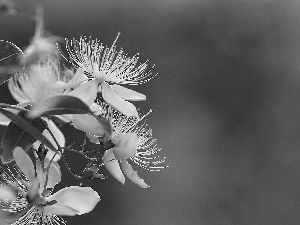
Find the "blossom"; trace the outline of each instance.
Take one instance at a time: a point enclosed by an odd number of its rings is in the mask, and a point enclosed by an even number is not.
[[[71,88],[76,88],[77,85],[84,81],[82,75],[79,70],[74,74],[68,69],[61,71],[58,60],[50,57],[46,62],[32,65],[26,70],[21,71],[8,81],[8,87],[14,99],[19,102],[19,106],[23,107],[29,104],[37,104],[47,99],[48,98],[60,95],[72,95],[77,90],[71,91]],[[97,120],[94,116],[86,114],[71,114],[67,115],[61,115],[55,116],[64,122],[72,122],[75,128],[88,132],[94,135],[101,136],[105,133],[105,121]],[[58,140],[63,140],[63,135],[52,121],[48,119],[48,124],[51,123],[51,127],[49,127],[55,135]],[[3,115],[0,115],[0,125],[7,125],[11,121]],[[51,141],[54,142],[53,138],[46,129],[43,134]],[[34,111],[30,111],[29,115],[33,117]],[[13,113],[18,113],[20,111],[12,109]],[[58,153],[56,160],[61,157]],[[54,153],[51,150],[48,154]],[[64,146],[64,142],[60,146]]]
[[[49,166],[50,160],[46,159],[42,163],[38,158],[36,161],[36,167],[34,167],[33,163],[28,155],[19,147],[15,147],[13,154],[18,170],[22,172],[20,176],[21,180],[14,177],[13,174],[9,177],[7,176],[3,177],[6,183],[11,183],[13,179],[15,188],[17,191],[17,197],[12,202],[2,201],[2,205],[5,211],[13,213],[24,211],[26,212],[23,216],[13,223],[14,225],[27,224],[65,224],[63,220],[59,216],[70,216],[79,215],[90,212],[100,200],[99,194],[89,187],[81,187],[73,186],[64,188],[53,194],[52,195],[52,190],[56,184],[60,182],[61,176],[59,165],[53,160]],[[49,167],[49,172],[45,169]]]
[[[29,46],[24,51],[25,58],[24,58],[26,66],[8,81],[8,87],[14,99],[20,103],[16,106],[24,107],[28,104],[37,104],[48,98],[59,95],[67,94],[69,91],[71,96],[72,95],[76,97],[78,90],[71,91],[71,87],[73,89],[86,80],[86,76],[79,69],[75,74],[69,69],[61,70],[58,58],[55,54],[57,53],[56,41],[60,38],[48,34],[44,31],[43,10],[41,7],[37,7],[36,28],[34,36]],[[88,132],[94,135],[103,136],[106,131],[105,128],[105,121],[98,120],[91,115],[85,114],[87,115],[61,115],[55,116],[64,122],[72,122],[75,128]],[[0,114],[0,125],[7,125],[11,121],[6,117]],[[33,112],[32,111],[28,114],[31,118],[35,117]],[[13,109],[8,109],[12,112],[17,113],[20,111]],[[81,96],[86,102],[87,98]],[[52,139],[52,135],[48,134],[47,135]],[[55,127],[54,130],[58,130]],[[46,134],[49,131],[45,131]],[[58,139],[62,139],[60,136]]]
[[[25,70],[24,68],[8,81],[8,87],[10,92],[12,96],[18,103],[19,108],[23,108],[30,104],[35,104],[44,100],[50,97],[60,95],[68,92],[68,89],[63,89],[77,84],[72,82],[66,83],[72,80],[71,74],[65,72],[61,73],[57,59],[52,58],[48,58],[48,60],[43,63],[37,64],[32,65]],[[61,147],[65,145],[65,139],[63,134],[51,120],[44,118],[47,123],[49,128],[54,135]],[[1,114],[0,115],[0,125],[6,126],[10,123],[10,119]],[[56,144],[52,136],[47,129],[42,134],[51,141],[55,146]],[[13,109],[7,109],[16,114],[21,110]],[[52,157],[53,153],[52,151],[48,151],[47,157]],[[55,160],[57,160],[60,158],[60,154],[57,154]]]
[[[66,72],[61,72],[59,65],[58,59],[50,57],[45,61],[38,64],[32,65],[26,69],[24,68],[8,81],[8,87],[10,92],[12,96],[17,102],[22,103],[37,103],[42,101],[47,98],[63,94],[67,92],[69,87],[77,85],[70,82],[73,74]]]
[[[128,116],[132,116],[139,117],[135,106],[126,100],[134,101],[145,100],[146,96],[142,94],[126,88],[117,84],[126,84],[137,85],[148,81],[153,77],[151,69],[147,70],[147,61],[137,66],[138,58],[138,53],[132,57],[128,57],[122,50],[116,51],[116,42],[119,36],[119,33],[118,35],[110,48],[104,46],[98,39],[92,40],[85,37],[81,36],[79,40],[74,39],[69,42],[66,38],[66,45],[71,61],[76,68],[83,71],[90,80],[79,87],[76,94],[77,97],[84,96],[87,98],[86,103],[89,105],[93,103],[97,96],[97,92],[101,92],[103,98],[110,106]]]
[[[62,38],[57,36],[53,36],[48,33],[44,30],[43,12],[43,8],[41,6],[37,6],[36,9],[36,24],[35,33],[31,41],[29,47],[28,45],[24,51],[24,55],[23,64],[27,66],[46,60],[49,56],[49,55],[53,55],[56,54],[57,50],[56,42],[62,40]]]
[[[141,126],[139,124],[148,114],[139,119],[134,117],[128,117],[114,111],[112,115],[111,121],[113,129],[113,132],[111,140],[115,145],[115,147],[108,150],[104,153],[103,160],[104,164],[110,173],[119,181],[124,184],[125,180],[124,173],[125,176],[138,185],[143,188],[149,187],[136,173],[126,159],[129,159],[141,167],[149,171],[159,171],[166,167],[158,166],[165,161],[165,158],[159,159],[156,155],[161,149],[157,147],[156,142],[157,140],[152,138],[152,131],[145,122]],[[91,141],[97,141],[90,136]]]

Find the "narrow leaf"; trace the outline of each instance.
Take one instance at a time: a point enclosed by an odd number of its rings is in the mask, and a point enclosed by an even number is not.
[[[67,95],[61,95],[59,96],[51,97],[40,103],[36,104],[32,107],[32,111],[28,112],[30,117],[35,117],[48,115],[52,115],[73,114],[84,114],[91,113],[91,112],[88,106],[78,98],[76,97],[71,96]]]
[[[4,40],[0,40],[0,84],[4,83],[5,82],[17,73],[23,66],[21,62],[22,61],[23,53],[19,47],[18,47],[12,43]]]
[[[41,118],[35,119],[24,119],[26,112],[22,111],[17,115],[2,108],[0,108],[0,113],[2,113],[12,121],[8,126],[2,138],[1,146],[2,150],[1,161],[5,164],[13,161],[13,152],[14,148],[18,146],[22,148],[27,151],[33,143],[37,140],[41,141],[44,144],[51,150],[56,151],[55,147],[52,144],[42,133],[45,128],[44,123]]]

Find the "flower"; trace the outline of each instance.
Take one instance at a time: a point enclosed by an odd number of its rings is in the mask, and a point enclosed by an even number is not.
[[[20,103],[29,103],[33,102],[35,103],[43,101],[47,98],[63,94],[68,92],[68,88],[77,85],[75,84],[68,83],[71,79],[73,74],[66,72],[61,72],[58,59],[50,57],[42,63],[32,65],[26,69],[24,68],[8,81],[8,87],[11,94],[14,99]]]
[[[28,69],[28,73],[25,68],[8,81],[8,87],[14,99],[20,103],[18,106],[25,106],[30,103],[37,104],[51,97],[62,95],[72,94],[75,90],[70,92],[71,88],[75,88],[79,83],[84,82],[82,75],[79,70],[74,74],[69,70],[61,71],[58,60],[54,58],[49,57],[47,61],[43,63],[31,65]],[[105,121],[98,120],[91,115],[85,114],[70,114],[66,115],[61,115],[55,116],[64,122],[72,122],[75,128],[91,133],[98,136],[102,136],[109,129],[105,129],[109,123]],[[52,131],[57,139],[62,140],[64,136],[52,121],[48,120],[51,124]],[[7,125],[11,121],[3,115],[0,115],[0,125]],[[43,134],[51,141],[54,142],[52,137],[46,129]],[[19,112],[18,110],[12,110],[15,114]],[[56,159],[61,158],[58,154]],[[48,154],[54,153],[51,150]],[[64,146],[64,140],[61,146]]]
[[[141,167],[149,171],[159,171],[166,168],[158,165],[164,162],[165,158],[157,160],[156,155],[161,149],[155,144],[157,140],[152,138],[152,131],[145,122],[141,125],[138,125],[148,114],[139,119],[134,117],[127,117],[115,111],[112,114],[111,122],[113,128],[112,141],[115,145],[115,147],[106,151],[102,159],[104,164],[110,173],[119,181],[124,184],[125,178],[123,174],[136,184],[143,188],[149,187],[136,173],[127,161],[129,159]],[[97,140],[90,136],[91,141],[95,141]],[[121,163],[121,168],[119,163],[119,162]]]
[[[36,161],[36,167],[34,167],[33,163],[28,155],[19,147],[15,147],[13,154],[17,166],[17,170],[22,172],[19,179],[15,178],[13,174],[9,177],[5,175],[4,179],[6,183],[10,183],[14,180],[13,184],[18,196],[12,201],[2,201],[2,206],[6,206],[4,210],[13,213],[24,211],[26,212],[23,216],[13,223],[15,225],[26,224],[66,224],[59,216],[70,216],[79,215],[90,212],[100,200],[99,194],[89,187],[81,187],[73,186],[64,188],[53,194],[52,195],[52,190],[56,184],[60,182],[61,178],[61,174],[59,166],[55,161],[50,162],[48,158],[42,163],[38,158]],[[48,173],[46,168],[50,168]]]
[[[147,61],[139,66],[136,66],[138,61],[138,54],[132,57],[128,57],[122,50],[116,52],[116,42],[120,34],[118,35],[110,48],[104,47],[102,43],[97,40],[92,40],[85,37],[81,36],[79,40],[74,39],[69,42],[66,38],[66,47],[70,57],[71,61],[76,68],[83,71],[90,80],[79,87],[74,96],[86,96],[88,105],[92,104],[96,98],[98,91],[101,92],[104,99],[110,106],[128,116],[133,116],[138,117],[137,111],[133,104],[125,100],[136,101],[145,100],[146,96],[142,94],[126,88],[117,84],[128,84],[135,85],[147,82],[149,80],[153,77],[151,67],[147,72]]]
[[[79,84],[85,81],[86,77],[79,69],[75,74],[69,69],[61,70],[58,58],[55,54],[57,53],[56,41],[60,38],[49,35],[44,31],[43,10],[41,7],[37,7],[36,28],[34,36],[29,46],[24,51],[25,58],[23,62],[26,66],[8,81],[8,87],[14,99],[21,104],[17,105],[23,107],[31,103],[37,104],[48,98],[59,95],[67,94],[72,88],[76,88]],[[73,124],[76,128],[99,136],[104,136],[105,131],[101,122],[91,115],[58,115],[57,118],[64,122],[73,122]],[[0,114],[0,125],[8,125],[10,121],[6,116]],[[70,94],[76,96],[77,90],[73,90]],[[20,110],[9,109],[11,112],[18,113]],[[33,118],[35,115],[31,113],[27,114]],[[49,133],[50,139],[53,139]],[[92,123],[93,127],[89,128]],[[54,130],[58,130],[55,127]],[[58,139],[62,139],[60,136]]]
[[[72,82],[66,83],[72,80],[71,74],[66,72],[61,73],[57,59],[53,58],[48,58],[47,62],[32,65],[25,70],[24,68],[8,81],[8,87],[11,94],[14,99],[19,102],[18,107],[22,108],[26,107],[28,104],[32,104],[40,102],[50,97],[59,95],[69,92],[63,88],[76,85]],[[49,128],[54,135],[61,147],[65,145],[65,139],[63,134],[51,120],[44,118],[47,123]],[[11,120],[0,113],[0,125],[8,126]],[[55,142],[53,138],[46,129],[43,133],[54,145],[55,147]],[[8,109],[12,112],[16,114],[20,112],[20,110],[14,109]],[[52,157],[53,153],[52,151],[48,151],[47,157]],[[60,154],[57,154],[55,160],[57,160],[60,158]]]
[[[41,6],[37,6],[36,9],[36,26],[35,33],[32,39],[30,44],[24,51],[24,55],[23,64],[27,66],[27,67],[33,64],[46,60],[49,56],[50,55],[54,55],[57,53],[57,49],[56,42],[62,40],[62,38],[57,36],[52,36],[46,33],[44,29],[43,13],[43,9]]]

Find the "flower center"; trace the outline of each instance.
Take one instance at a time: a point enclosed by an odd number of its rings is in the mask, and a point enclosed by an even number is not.
[[[37,193],[34,195],[30,195],[28,191],[28,195],[27,193],[26,198],[29,204],[32,205],[38,206],[46,204],[47,202],[44,197],[43,197],[38,193]]]

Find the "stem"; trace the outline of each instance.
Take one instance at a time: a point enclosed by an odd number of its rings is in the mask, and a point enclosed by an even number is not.
[[[61,150],[61,148],[60,144],[59,144],[51,130],[49,128],[47,124],[46,123],[45,125],[46,121],[42,120],[45,127],[48,131],[58,147],[57,151],[54,154],[50,161],[48,167],[47,165],[46,174],[46,180],[44,185],[44,189],[43,193],[45,191],[47,186],[49,174],[50,167],[55,157],[58,153],[59,152],[61,152],[60,148]],[[43,169],[44,171],[44,166]]]
[[[55,142],[59,149],[61,148],[60,144],[59,144],[54,135],[48,126],[49,125],[44,124],[45,127],[48,131]],[[47,122],[43,120],[41,120],[44,122]]]
[[[82,181],[83,177],[77,175],[71,170],[66,161],[65,158],[64,154],[62,152],[62,155],[63,161],[67,169],[71,174],[73,176],[77,179],[81,179]]]
[[[81,155],[87,159],[93,161],[95,161],[101,158],[102,157],[95,157],[91,158],[85,155],[84,153],[92,153],[97,152],[97,150],[87,151],[85,152],[81,151],[83,150],[79,151],[73,149],[67,148],[63,148],[61,149],[65,149],[72,152],[75,152]]]
[[[60,150],[58,149],[53,156],[50,161],[48,167],[47,165],[46,174],[46,180],[44,186],[43,193],[42,193],[43,195],[45,191],[47,186],[49,174],[50,168],[50,166],[53,161],[55,157],[58,153]],[[43,165],[43,169],[44,171],[44,167]]]
[[[115,160],[117,159],[112,159],[110,160],[109,160],[100,164],[99,167],[101,167],[105,165],[107,163]]]

